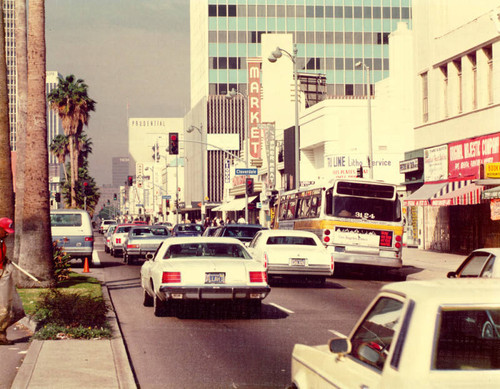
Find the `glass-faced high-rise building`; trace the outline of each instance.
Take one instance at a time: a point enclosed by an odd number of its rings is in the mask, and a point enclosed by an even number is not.
[[[226,93],[233,88],[244,91],[247,83],[246,58],[261,56],[261,38],[263,33],[291,33],[298,50],[297,59],[298,71],[302,73],[318,73],[326,75],[327,95],[364,95],[363,69],[355,66],[360,61],[372,70],[372,84],[388,76],[389,68],[388,35],[397,28],[397,22],[407,22],[411,29],[411,0],[192,0],[191,7],[191,98],[193,107],[203,96]]]

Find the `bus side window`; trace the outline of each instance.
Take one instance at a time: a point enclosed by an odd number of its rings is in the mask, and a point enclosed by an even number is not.
[[[333,198],[332,196],[333,192],[333,188],[331,188],[327,190],[325,194],[325,213],[328,215],[332,216],[332,208]]]

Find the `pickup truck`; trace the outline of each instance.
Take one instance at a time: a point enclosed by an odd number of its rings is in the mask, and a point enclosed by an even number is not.
[[[171,235],[171,234],[167,226],[140,226],[138,225],[131,228],[124,239],[123,248],[123,259],[126,264],[133,264],[138,259],[145,258],[148,253],[154,254],[163,241]]]
[[[448,388],[499,388],[500,379],[500,283],[493,279],[438,279],[423,281],[409,281],[385,285],[366,310],[347,337],[332,331],[337,336],[326,345],[314,346],[295,344],[292,355],[290,388]]]

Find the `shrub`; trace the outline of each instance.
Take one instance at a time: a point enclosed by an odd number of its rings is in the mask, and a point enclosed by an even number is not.
[[[33,338],[41,340],[70,339],[94,339],[109,338],[113,335],[109,328],[90,328],[81,326],[73,327],[65,327],[52,324],[48,324],[41,328],[34,334]]]
[[[75,328],[80,326],[88,328],[107,328],[106,315],[109,309],[102,297],[94,297],[77,293],[68,293],[64,294],[56,289],[52,289],[45,292],[40,295],[40,301],[36,304],[34,318],[38,323],[42,327],[49,324],[59,326]]]
[[[56,242],[53,242],[53,253],[54,267],[54,271],[56,282],[60,282],[69,279],[69,275],[71,271],[70,264],[71,257],[58,246]]]

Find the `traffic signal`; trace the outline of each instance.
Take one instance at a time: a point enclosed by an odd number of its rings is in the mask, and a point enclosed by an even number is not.
[[[117,198],[117,194],[115,192],[113,198],[116,202]]]
[[[59,203],[61,200],[61,195],[58,191],[56,194],[55,192],[55,201]]]
[[[249,195],[253,194],[254,188],[254,179],[252,178],[247,178],[246,181],[246,194]]]
[[[133,176],[128,176],[127,180],[128,186],[132,186],[133,184]]]
[[[176,132],[174,133],[169,133],[169,153],[172,155],[178,155],[178,133]]]
[[[92,194],[92,190],[91,189],[89,180],[84,180],[83,183],[84,196],[88,196]]]
[[[160,156],[158,143],[157,143],[152,147],[153,153],[152,155],[153,161],[158,162],[160,161]]]
[[[166,208],[170,208],[170,200],[167,199],[166,202]]]
[[[361,166],[360,165],[357,169],[357,173],[356,177],[361,178],[363,178],[363,167]]]

